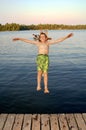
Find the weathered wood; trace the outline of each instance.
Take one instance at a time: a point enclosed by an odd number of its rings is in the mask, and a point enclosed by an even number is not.
[[[78,130],[77,125],[75,121],[74,116],[73,114],[66,114],[67,122],[68,122],[69,130]]]
[[[14,122],[15,116],[15,114],[9,114],[6,121],[5,125],[3,130],[11,130]]]
[[[60,127],[61,130],[69,130],[68,125],[66,119],[65,114],[60,114],[58,115]]]
[[[23,121],[23,116],[25,115],[21,114],[17,114],[15,120],[13,128],[13,130],[21,130]]]
[[[75,114],[41,114],[43,115],[39,114],[32,114],[34,115],[30,114],[0,114],[0,130],[86,130],[86,113],[81,113],[83,114],[77,113]]]
[[[60,130],[59,127],[58,121],[57,114],[50,114],[50,118],[51,130]]]
[[[83,113],[82,115],[84,119],[84,120],[86,124],[86,113]]]
[[[40,130],[40,114],[34,114],[32,117],[32,130]]]
[[[31,126],[32,114],[25,114],[24,117],[24,121],[22,130],[31,130]]]
[[[0,130],[2,130],[5,124],[7,117],[8,114],[0,114]]]
[[[47,114],[42,114],[41,117],[41,129],[44,130],[50,130],[49,115]]]
[[[86,125],[83,119],[81,114],[74,114],[76,120],[79,130],[86,130]]]

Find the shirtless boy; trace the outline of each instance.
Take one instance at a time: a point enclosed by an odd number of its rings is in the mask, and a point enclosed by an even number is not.
[[[74,35],[71,33],[64,37],[60,38],[56,40],[54,40],[48,41],[48,38],[46,34],[42,32],[43,33],[40,33],[39,39],[38,41],[23,39],[25,38],[14,38],[13,41],[21,40],[22,41],[28,43],[35,44],[38,48],[37,63],[37,72],[38,70],[37,77],[37,91],[41,90],[41,83],[42,73],[44,76],[44,93],[49,93],[48,86],[48,74],[49,60],[49,55],[48,57],[49,51],[49,46],[56,43],[56,44],[63,41],[68,38],[72,37]]]

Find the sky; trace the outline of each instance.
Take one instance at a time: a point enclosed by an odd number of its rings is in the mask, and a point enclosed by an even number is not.
[[[86,0],[0,0],[0,24],[13,23],[23,24],[27,25],[36,24],[60,24],[73,25],[82,24],[86,24]]]

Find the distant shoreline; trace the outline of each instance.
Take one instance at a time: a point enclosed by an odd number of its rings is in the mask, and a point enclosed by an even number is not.
[[[40,24],[36,25],[32,24],[30,25],[26,25],[22,24],[22,25],[15,23],[10,23],[12,24],[7,23],[3,25],[1,23],[0,26],[0,31],[17,31],[32,30],[43,30],[41,29],[45,30],[43,29],[54,30],[86,30],[86,24],[84,25],[71,25],[57,24]]]

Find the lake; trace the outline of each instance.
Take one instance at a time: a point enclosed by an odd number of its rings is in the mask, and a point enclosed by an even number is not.
[[[65,36],[70,33],[74,33],[74,36],[58,44],[55,44],[50,46],[49,57],[50,58],[49,75],[48,73],[49,79],[48,84],[50,92],[49,94],[44,94],[44,89],[43,78],[42,81],[42,90],[39,92],[36,91],[37,81],[36,77],[37,77],[36,61],[37,51],[38,51],[36,46],[31,44],[26,43],[19,41],[13,42],[12,39],[16,37],[20,37],[25,38],[32,40],[33,40],[32,34],[39,34],[39,30],[32,30],[28,31],[12,31],[0,32],[0,113],[61,113],[86,112],[86,30],[49,30],[48,33],[49,37],[52,37],[52,39],[57,39],[61,37]]]

